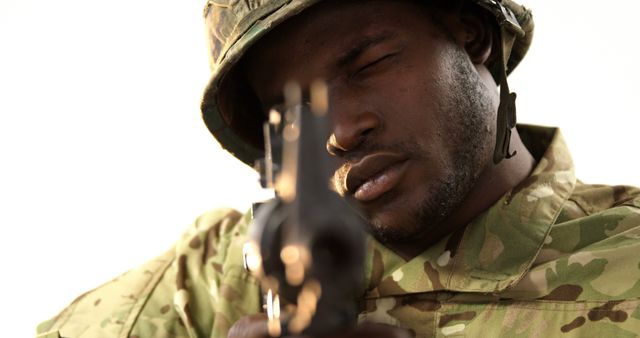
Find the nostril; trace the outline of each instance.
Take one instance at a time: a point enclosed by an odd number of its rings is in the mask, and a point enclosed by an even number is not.
[[[363,130],[360,135],[363,137],[365,137],[369,135],[370,133],[374,131],[374,128],[368,128],[370,129]]]
[[[327,151],[330,155],[339,157],[343,155],[346,151],[346,149],[338,143],[335,133],[332,133],[327,141],[326,146]]]
[[[354,149],[358,147],[362,142],[368,138],[371,133],[375,131],[375,128],[369,128],[361,130],[359,134],[355,133],[349,138],[342,137],[345,141],[345,146],[338,142],[338,138],[334,132],[329,139],[326,144],[326,148],[328,153],[333,156],[342,157],[349,151]]]
[[[364,112],[356,115],[348,114],[343,114],[335,122],[333,132],[327,143],[327,149],[329,153],[335,156],[343,156],[357,148],[373,135],[377,130],[381,128],[382,122],[380,118],[376,113]]]
[[[326,147],[327,151],[330,155],[340,157],[344,155],[345,151],[346,150],[341,149],[338,147],[334,145],[333,145],[329,142],[327,142]]]

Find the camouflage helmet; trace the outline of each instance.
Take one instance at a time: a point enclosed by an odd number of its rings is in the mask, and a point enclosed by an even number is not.
[[[204,121],[210,131],[224,148],[245,163],[251,166],[263,155],[263,145],[262,127],[265,117],[261,112],[259,101],[236,66],[250,47],[273,28],[322,0],[208,0],[204,12],[210,48],[210,63],[212,75],[203,97],[201,108]],[[502,40],[500,57],[488,66],[494,78],[501,88],[501,102],[498,112],[498,122],[496,152],[494,156],[494,163],[510,156],[508,148],[511,127],[515,127],[515,94],[509,91],[506,77],[515,68],[524,57],[530,46],[534,27],[530,11],[510,0],[468,0],[488,11],[496,18]]]

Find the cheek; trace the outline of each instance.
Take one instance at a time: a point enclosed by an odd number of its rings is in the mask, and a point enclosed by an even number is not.
[[[441,135],[446,118],[446,114],[443,110],[442,94],[437,82],[425,76],[420,76],[416,73],[410,73],[394,85],[386,88],[386,99],[380,103],[383,108],[382,113],[387,128],[405,136],[405,142],[410,142],[417,145],[417,148],[425,150],[431,148]]]
[[[399,67],[385,78],[381,79],[379,84],[380,90],[379,89],[380,96],[387,98],[381,103],[395,107],[399,107],[406,117],[411,117],[418,121],[425,119],[433,119],[435,113],[441,105],[441,101],[446,90],[446,86],[447,82],[444,74],[440,71],[440,67],[436,67],[428,63],[420,64],[409,63],[408,65]]]
[[[351,91],[358,100],[361,109],[366,109],[377,113],[383,120],[384,129],[380,141],[390,144],[395,143],[409,143],[422,153],[420,157],[427,157],[438,162],[439,152],[447,141],[449,136],[446,132],[448,120],[448,110],[451,85],[450,73],[447,69],[447,65],[441,60],[433,59],[433,52],[431,58],[421,55],[411,58],[407,57],[400,61],[397,66],[385,73],[353,86]]]

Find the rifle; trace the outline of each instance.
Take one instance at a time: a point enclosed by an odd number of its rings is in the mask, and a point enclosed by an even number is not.
[[[310,88],[311,100],[310,105],[302,103],[301,87],[294,83],[287,84],[284,91],[285,103],[282,112],[272,110],[269,115],[269,121],[264,124],[265,157],[260,166],[261,180],[264,187],[274,187],[277,197],[257,208],[250,230],[250,240],[244,247],[245,267],[260,280],[263,293],[266,297],[266,306],[269,334],[273,337],[290,334],[301,334],[319,336],[334,333],[357,324],[357,298],[361,295],[364,258],[364,220],[339,196],[329,188],[333,165],[325,147],[329,132],[327,86],[322,82],[314,82]]]

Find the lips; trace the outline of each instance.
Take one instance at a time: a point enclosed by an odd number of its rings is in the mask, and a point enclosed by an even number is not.
[[[392,189],[397,186],[406,169],[407,157],[398,154],[390,153],[375,153],[364,157],[350,168],[346,176],[345,185],[346,189],[349,194],[353,195],[355,199],[361,202],[366,202],[373,201]]]

